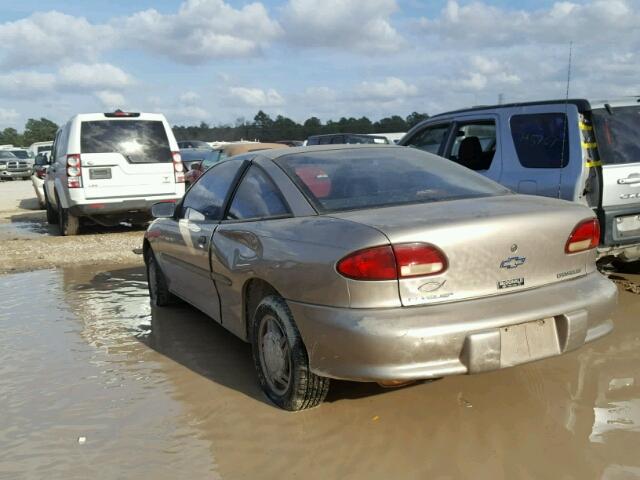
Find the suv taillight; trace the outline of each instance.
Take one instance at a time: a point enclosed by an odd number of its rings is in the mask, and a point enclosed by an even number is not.
[[[181,158],[180,152],[172,152],[173,166],[174,166],[175,182],[178,183],[184,183],[185,181],[184,167]]]
[[[407,243],[390,246],[380,246],[357,251],[345,257],[337,263],[337,271],[345,277],[357,280],[372,281],[389,280],[434,275],[442,273],[449,267],[445,254],[435,246],[423,243]]]
[[[70,154],[66,156],[67,160],[67,180],[69,188],[82,188],[82,182],[81,158],[80,154]]]
[[[599,222],[595,217],[581,222],[575,227],[566,244],[565,249],[565,253],[570,254],[582,252],[596,248],[599,244],[601,232]]]

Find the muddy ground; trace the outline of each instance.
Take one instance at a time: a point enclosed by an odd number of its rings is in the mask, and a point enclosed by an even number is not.
[[[187,305],[154,310],[149,307],[144,270],[138,257],[120,252],[140,241],[142,231],[99,231],[71,239],[51,236],[51,229],[30,227],[39,213],[12,206],[0,195],[2,213],[12,225],[0,242],[3,250],[8,241],[17,254],[2,253],[4,271],[20,271],[0,276],[0,479],[220,478],[225,479],[459,479],[640,479],[640,276],[619,276],[620,305],[614,316],[615,332],[571,354],[518,367],[474,376],[459,376],[389,391],[370,384],[334,382],[327,400],[320,408],[294,414],[281,411],[269,404],[258,388],[248,346]],[[47,258],[29,261],[25,252],[48,248]],[[74,260],[56,252],[59,248],[77,254]],[[13,242],[25,243],[21,251]]]

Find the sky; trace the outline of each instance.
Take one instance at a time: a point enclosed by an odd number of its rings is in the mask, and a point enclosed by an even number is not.
[[[284,115],[300,122],[313,115],[323,120],[365,116],[375,120],[393,114],[406,115],[414,111],[431,114],[475,105],[497,103],[500,95],[505,102],[562,98],[566,95],[570,45],[572,57],[569,96],[600,99],[640,94],[640,0],[531,1],[527,0],[289,0],[236,1],[231,0],[0,0],[0,130],[10,126],[22,131],[26,119],[45,117],[62,124],[76,113],[120,109],[164,113],[172,124],[232,124],[241,119],[251,120],[260,108],[272,116]]]

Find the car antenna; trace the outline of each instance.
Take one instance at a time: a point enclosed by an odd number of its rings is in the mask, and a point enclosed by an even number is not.
[[[557,196],[559,200],[561,198],[562,176],[562,171],[564,166],[565,148],[565,138],[568,137],[568,113],[569,93],[571,76],[572,54],[573,41],[569,41],[569,53],[567,73],[567,80],[565,98],[565,107],[563,128],[562,137],[562,144],[560,164],[559,177],[558,189]]]

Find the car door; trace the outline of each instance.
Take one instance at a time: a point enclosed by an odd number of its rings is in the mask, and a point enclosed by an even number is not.
[[[518,193],[560,198],[572,201],[576,201],[577,184],[582,177],[582,154],[577,107],[573,104],[559,104],[537,105],[499,109],[503,121],[501,125],[502,141],[502,172],[499,182]]]
[[[499,181],[502,170],[502,154],[500,128],[500,120],[497,114],[467,115],[454,120],[450,137],[446,145],[443,156],[459,164],[477,172],[495,181]]]
[[[636,243],[640,241],[640,135],[640,107],[636,104],[594,109],[592,113],[593,126],[599,156],[602,166],[602,195],[601,206],[604,217],[605,243],[610,245]]]
[[[169,279],[169,289],[217,321],[221,322],[218,294],[211,276],[210,259],[210,243],[212,236],[223,217],[226,203],[238,179],[247,165],[247,162],[231,160],[217,165],[209,170],[190,188],[177,210],[177,216],[160,249],[160,253]]]
[[[277,227],[277,222],[292,216],[291,211],[281,192],[266,171],[254,162],[248,169],[242,179],[231,201],[225,218],[214,233],[211,246],[211,268],[221,300],[221,309],[225,327],[243,339],[246,333],[244,320],[242,316],[243,292],[244,285],[264,264],[267,242],[276,242],[270,235]]]

